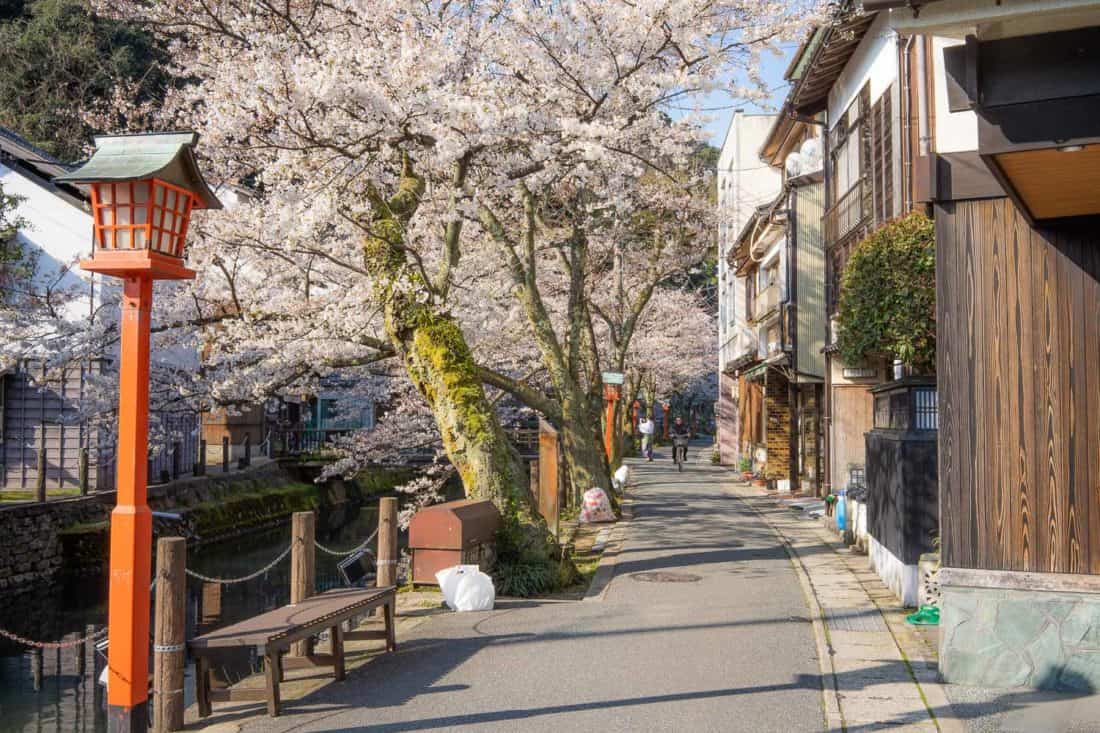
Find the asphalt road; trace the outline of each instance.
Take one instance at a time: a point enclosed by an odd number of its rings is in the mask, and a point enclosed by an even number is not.
[[[679,474],[661,459],[653,463],[635,464],[634,515],[603,601],[530,602],[501,600],[493,612],[445,615],[433,618],[399,641],[399,652],[381,658],[306,699],[286,704],[283,718],[250,720],[242,729],[254,733],[364,731],[726,731],[799,733],[824,730],[819,672],[811,626],[799,582],[779,541],[744,505],[720,492],[721,472],[696,462]],[[673,574],[657,583],[639,573]]]

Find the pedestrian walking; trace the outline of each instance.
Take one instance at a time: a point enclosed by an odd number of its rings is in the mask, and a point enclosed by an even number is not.
[[[655,430],[655,424],[649,415],[645,415],[638,423],[638,429],[642,437],[642,452],[649,462],[653,460],[653,442]]]

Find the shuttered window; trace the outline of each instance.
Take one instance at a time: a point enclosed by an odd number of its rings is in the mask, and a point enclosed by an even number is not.
[[[876,226],[890,220],[895,214],[894,207],[893,134],[891,110],[891,92],[888,90],[872,105],[868,121],[870,162],[869,171],[872,193],[872,206],[874,222]]]

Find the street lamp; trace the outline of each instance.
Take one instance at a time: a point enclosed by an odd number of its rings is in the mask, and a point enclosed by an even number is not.
[[[196,274],[182,265],[190,213],[195,209],[222,207],[200,176],[193,150],[199,136],[193,132],[96,137],[96,152],[83,166],[54,180],[90,187],[93,221],[93,258],[81,262],[82,269],[122,279],[117,460],[117,500],[110,522],[108,694],[110,731],[147,731],[148,664],[152,541],[152,520],[147,501],[148,411],[150,321],[153,280],[192,279]]]
[[[612,450],[615,413],[615,405],[621,399],[622,391],[622,386],[625,380],[623,373],[611,372],[602,372],[602,379],[604,390],[604,398],[606,402],[605,441],[605,451],[609,462],[612,457]]]

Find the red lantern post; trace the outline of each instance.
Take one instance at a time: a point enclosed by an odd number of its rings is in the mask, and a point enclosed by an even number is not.
[[[604,398],[606,402],[605,436],[605,451],[609,460],[611,460],[614,429],[615,405],[621,399],[622,385],[624,381],[624,375],[620,373],[606,372],[602,375],[604,386]]]
[[[108,617],[108,722],[110,731],[147,731],[147,720],[152,522],[147,500],[148,410],[150,331],[154,279],[191,279],[196,274],[182,265],[190,213],[196,208],[220,208],[220,204],[203,181],[192,152],[198,135],[189,133],[96,137],[96,152],[82,168],[55,179],[59,182],[88,185],[91,193],[94,243],[92,259],[80,262],[83,270],[120,278],[123,286],[121,308],[116,507],[111,514]]]

